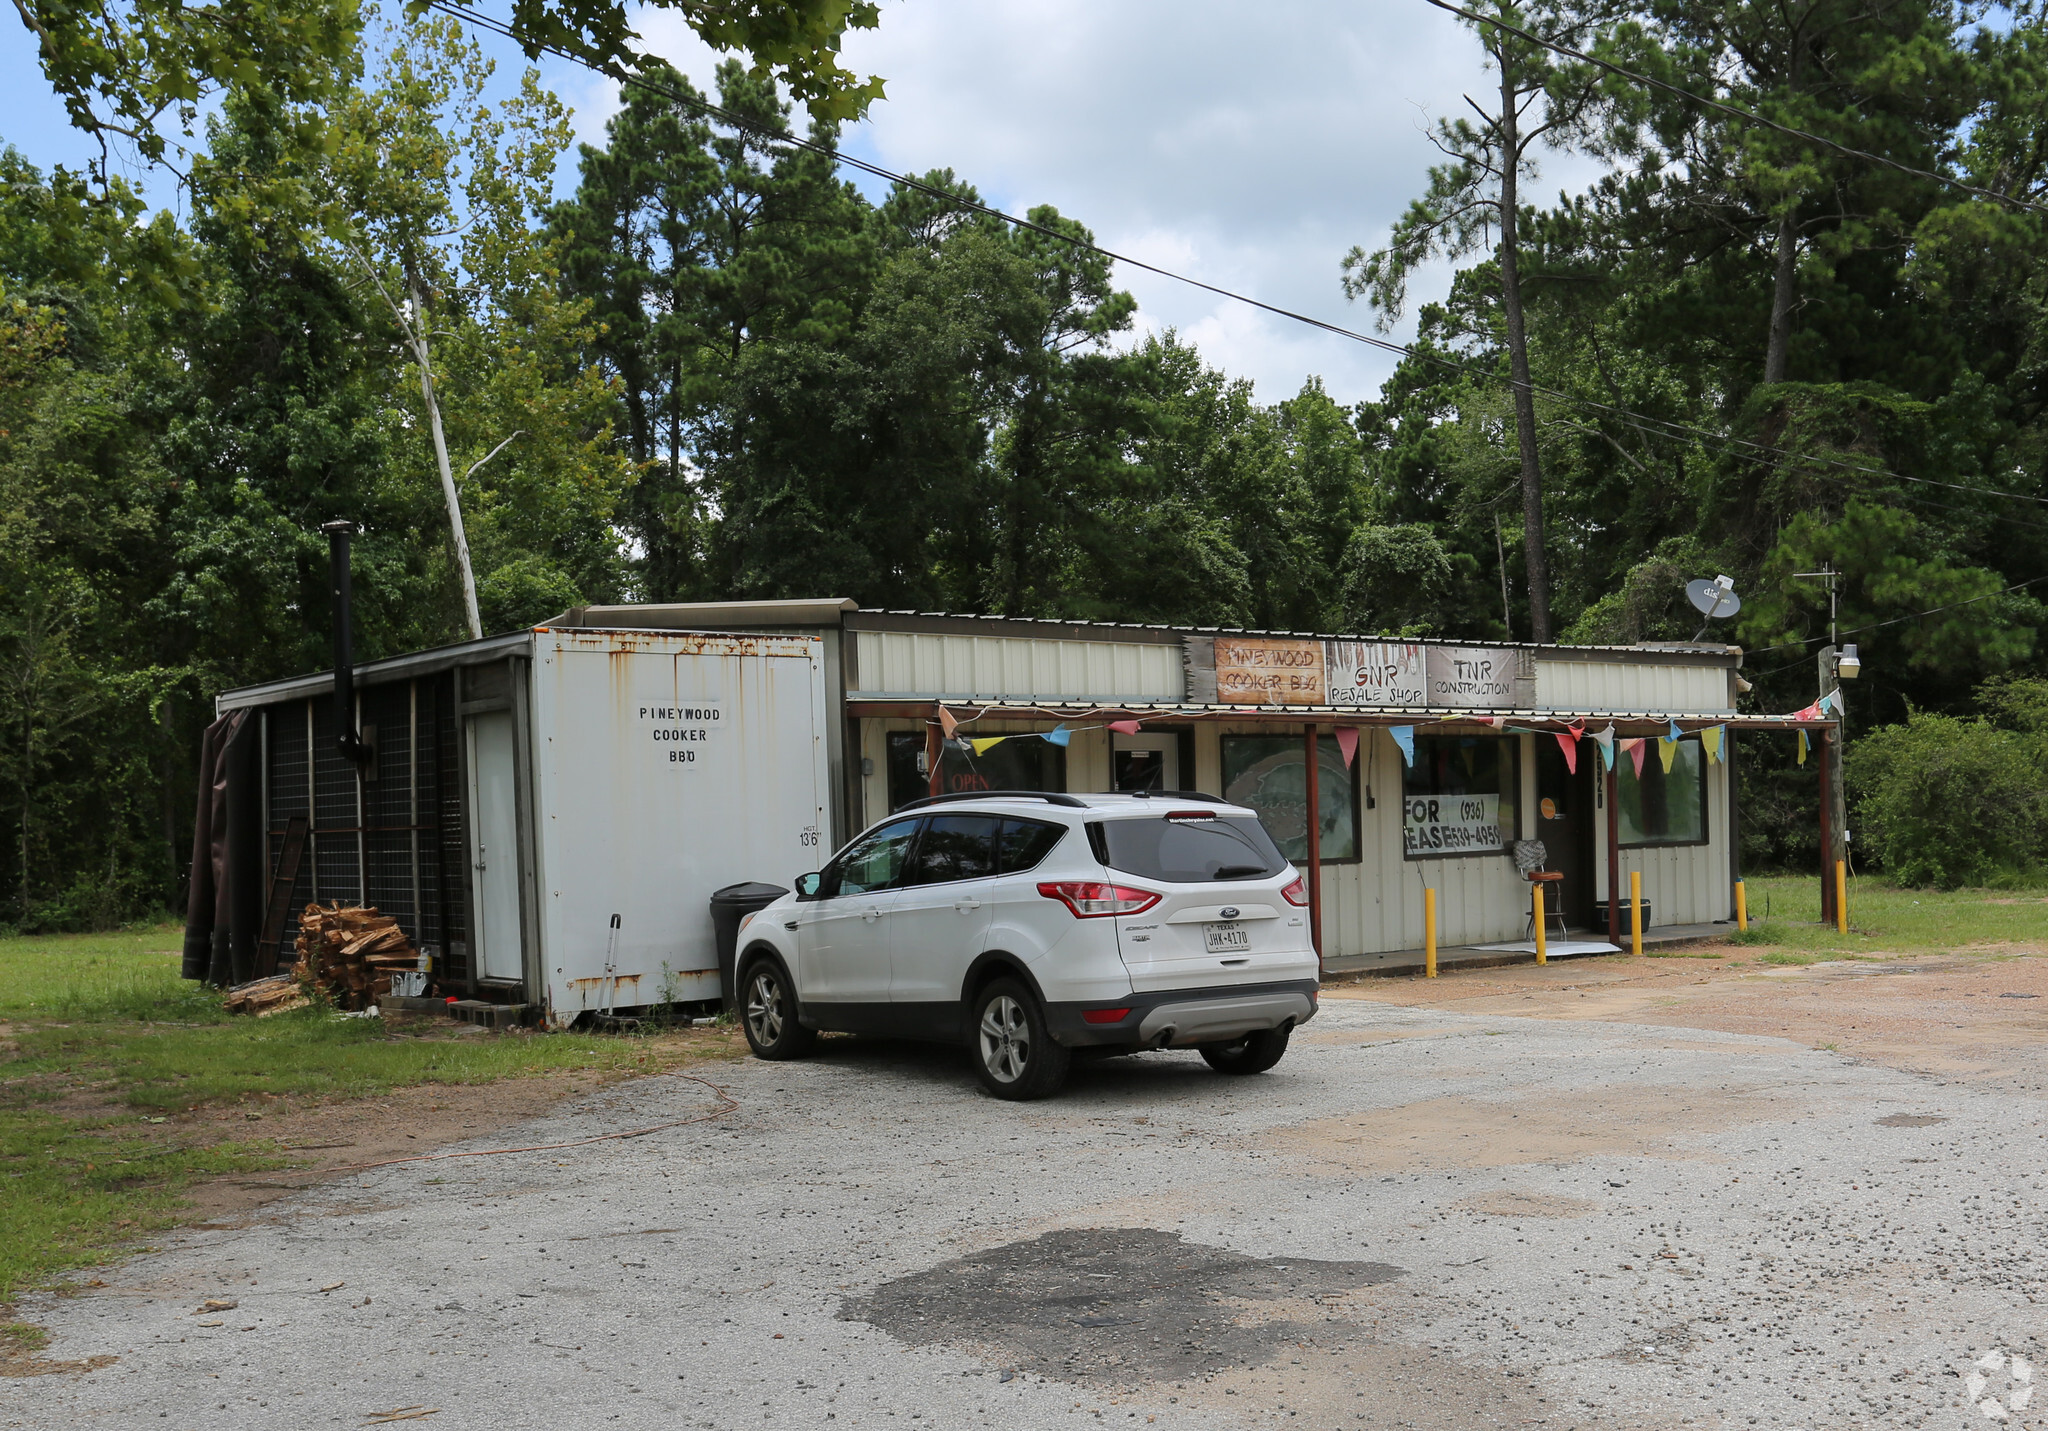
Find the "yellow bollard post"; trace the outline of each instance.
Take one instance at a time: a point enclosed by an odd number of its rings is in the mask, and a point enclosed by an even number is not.
[[[1547,964],[1547,948],[1545,922],[1545,901],[1542,883],[1531,883],[1532,892],[1535,939],[1535,953],[1536,963],[1540,966]]]
[[[1630,894],[1632,957],[1641,958],[1643,953],[1643,939],[1641,904],[1641,876],[1640,871],[1631,870],[1630,875]]]
[[[1835,868],[1835,896],[1838,932],[1846,934],[1849,928],[1846,898],[1846,861],[1837,860]]]
[[[1425,978],[1437,978],[1437,912],[1436,889],[1426,886],[1424,891],[1425,943]]]
[[[1746,891],[1744,882],[1739,880],[1734,883],[1736,922],[1740,931],[1747,932],[1749,927],[1746,906]]]

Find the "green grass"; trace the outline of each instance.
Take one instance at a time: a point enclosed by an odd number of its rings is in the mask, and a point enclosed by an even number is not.
[[[2048,949],[2048,888],[1941,891],[1904,889],[1864,877],[1848,881],[1849,933],[1819,924],[1819,878],[1774,876],[1746,880],[1751,931],[1731,934],[1729,943],[1770,947],[1761,961],[1776,964],[1810,963],[1822,958],[1869,957],[1937,952]]]
[[[199,1177],[288,1166],[291,1158],[272,1141],[220,1141],[217,1119],[182,1116],[220,1105],[298,1103],[373,1095],[399,1086],[479,1082],[573,1070],[612,1075],[654,1071],[725,1051],[728,1042],[673,1035],[625,1037],[516,1031],[484,1033],[442,1020],[343,1019],[316,1007],[259,1019],[227,1016],[212,992],[179,977],[179,928],[166,925],[108,935],[0,938],[0,1020],[8,1042],[0,1048],[0,1302],[66,1268],[84,1265],[180,1218],[181,1192]]]

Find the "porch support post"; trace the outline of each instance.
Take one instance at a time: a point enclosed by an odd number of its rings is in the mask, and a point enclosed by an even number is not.
[[[1816,738],[1813,742],[1817,758],[1821,899],[1820,904],[1820,922],[1824,925],[1835,923],[1833,870],[1834,848],[1831,758],[1834,754],[1829,737],[1832,727],[1821,727],[1813,732]]]
[[[942,793],[942,733],[935,714],[932,722],[927,725],[925,746],[927,769],[928,796],[936,796]]]
[[[1318,728],[1313,722],[1304,726],[1307,830],[1308,889],[1311,942],[1321,963],[1323,949],[1321,910],[1320,828],[1318,742]]]
[[[1619,896],[1620,864],[1618,834],[1618,774],[1619,762],[1618,757],[1615,766],[1604,773],[1605,784],[1608,904],[1609,924],[1609,941],[1618,945],[1620,937],[1619,912],[1621,905]]]

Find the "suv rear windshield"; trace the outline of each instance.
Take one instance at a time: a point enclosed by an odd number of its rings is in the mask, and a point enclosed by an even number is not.
[[[1288,864],[1259,820],[1250,816],[1219,816],[1195,819],[1161,817],[1108,820],[1090,826],[1100,859],[1112,869],[1138,877],[1176,883],[1189,883],[1264,878],[1279,874]]]

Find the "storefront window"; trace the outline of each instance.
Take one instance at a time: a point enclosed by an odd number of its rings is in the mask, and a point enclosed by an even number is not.
[[[1415,758],[1404,774],[1403,827],[1404,854],[1410,858],[1501,853],[1517,838],[1518,742],[1514,737],[1482,736],[1416,736]]]
[[[1064,792],[1067,788],[1064,749],[1041,739],[1008,739],[978,755],[953,745],[942,749],[940,794],[996,790]],[[889,800],[891,811],[933,792],[920,768],[925,749],[925,736],[918,732],[890,732],[887,745]]]
[[[1671,746],[1672,762],[1668,773],[1663,766],[1657,739],[1646,740],[1641,776],[1637,776],[1631,756],[1618,757],[1618,838],[1623,846],[1698,844],[1707,841],[1705,763],[1701,743],[1695,738],[1686,738]]]
[[[1285,857],[1298,864],[1308,859],[1306,783],[1304,777],[1304,738],[1300,736],[1224,736],[1221,741],[1225,799],[1255,810]],[[1317,745],[1320,858],[1325,862],[1355,860],[1359,857],[1355,784],[1334,736],[1324,735]]]

